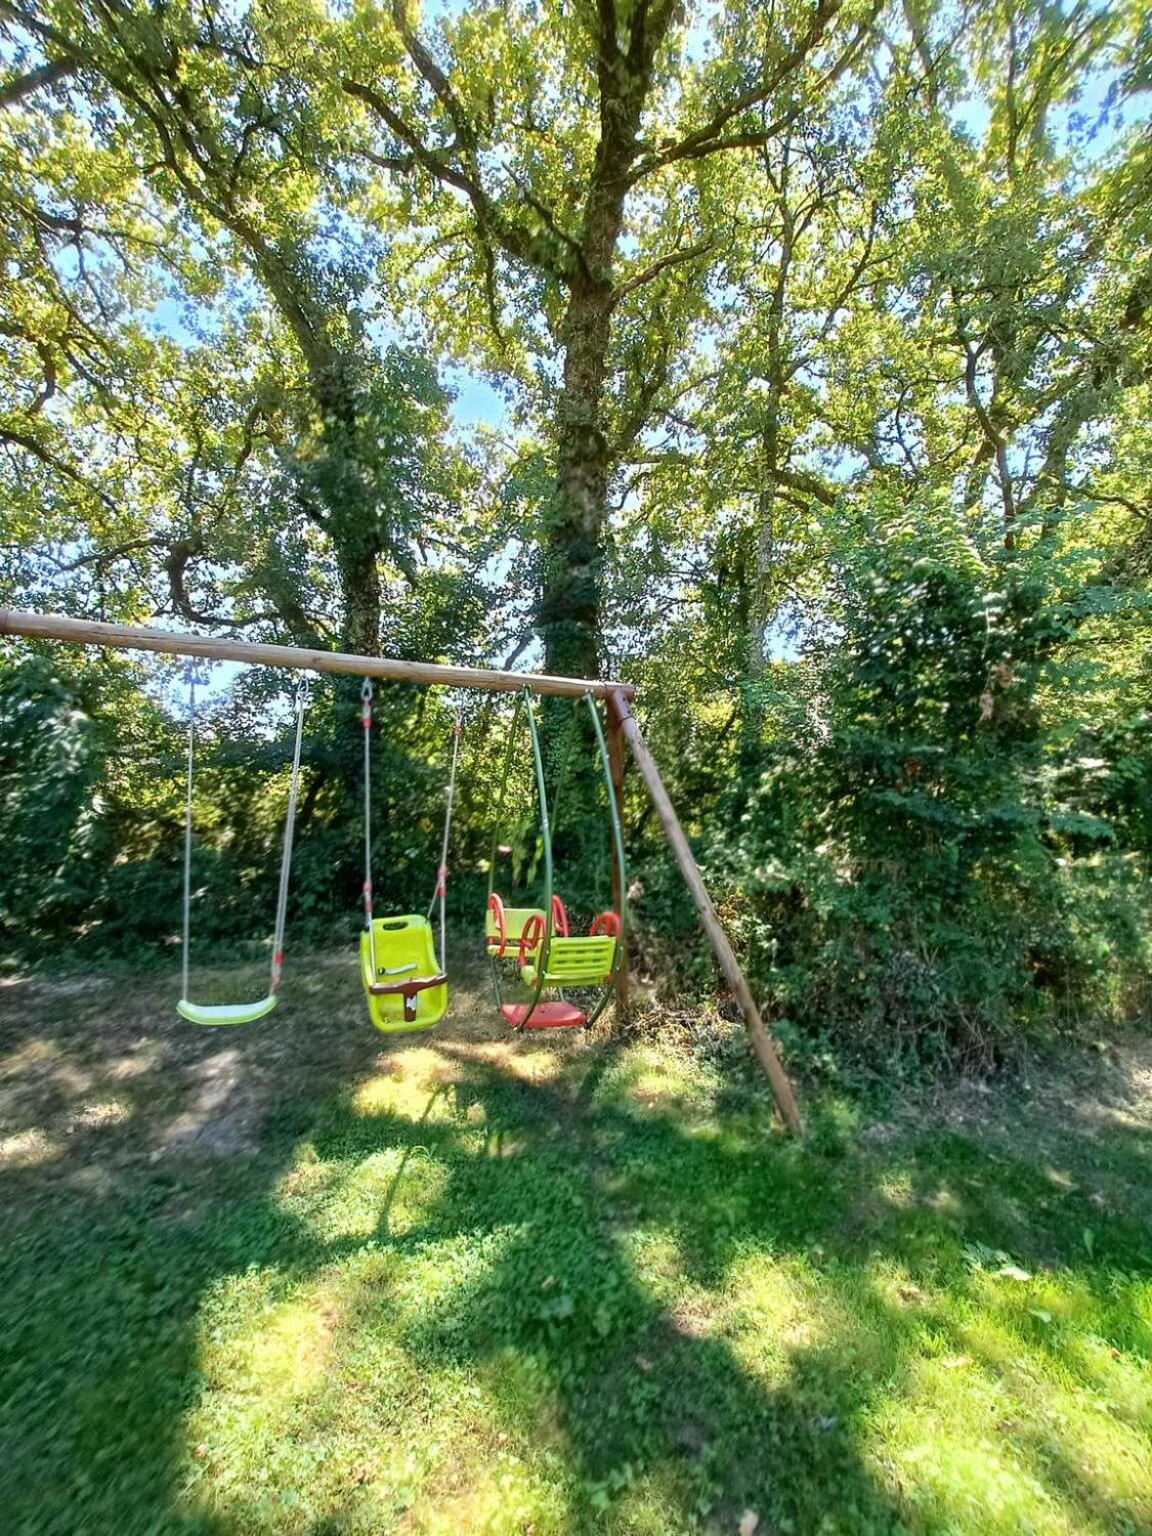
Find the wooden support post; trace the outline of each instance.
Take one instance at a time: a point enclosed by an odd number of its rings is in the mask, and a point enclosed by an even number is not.
[[[620,690],[613,690],[609,696],[610,711],[614,714],[643,779],[727,983],[741,1009],[752,1045],[769,1081],[777,1107],[789,1131],[802,1135],[802,1122],[791,1084],[718,916],[651,753],[629,709],[628,702]]]
[[[620,722],[611,707],[608,711],[606,737],[612,786],[622,830],[624,825],[623,792],[625,757]],[[626,1014],[629,1005],[630,977],[627,943],[627,925],[625,925],[624,944],[616,979],[616,1003],[619,1014]],[[623,876],[613,838],[612,862],[613,905],[616,913],[625,914],[627,894],[623,887]]]
[[[183,632],[88,621],[61,616],[0,608],[0,634],[49,639],[61,642],[193,656],[251,664],[379,678],[424,685],[436,685],[492,691],[518,691],[526,688],[535,694],[581,698],[590,693],[605,700],[614,689],[631,698],[635,690],[628,684],[471,667],[408,661],[237,640]]]

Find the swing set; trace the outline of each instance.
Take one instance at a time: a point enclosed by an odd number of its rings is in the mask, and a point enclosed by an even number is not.
[[[614,884],[618,909],[603,910],[593,918],[586,936],[571,934],[567,907],[554,888],[553,840],[543,756],[532,696],[527,689],[519,697],[511,725],[498,799],[490,860],[485,939],[499,1008],[512,1028],[568,1028],[594,1024],[613,994],[625,952],[625,857],[619,810],[608,750],[596,702],[591,692],[583,696],[595,734],[612,829]],[[522,715],[527,719],[538,805],[544,874],[541,906],[508,906],[496,888],[500,838],[511,773],[517,752],[517,727]],[[529,1002],[506,1001],[504,997],[509,961],[531,994]],[[555,991],[556,998],[544,1000],[544,991]]]
[[[626,875],[620,800],[626,743],[643,781],[766,1076],[785,1125],[796,1134],[803,1128],[791,1085],[713,905],[654,760],[629,707],[636,690],[624,683],[402,661],[113,624],[0,608],[0,634],[318,672],[359,675],[363,680],[361,722],[364,736],[365,926],[360,938],[360,972],[371,1022],[386,1033],[427,1029],[440,1022],[449,1006],[444,917],[452,814],[461,741],[461,714],[455,716],[440,861],[428,914],[374,915],[372,872],[371,752],[373,679],[518,694],[497,805],[483,940],[502,1016],[513,1029],[572,1028],[594,1023],[613,994],[627,1004]],[[539,696],[565,697],[587,708],[606,794],[611,833],[612,905],[593,916],[586,933],[572,933],[568,910],[554,886],[552,825],[534,699]],[[202,1026],[252,1024],[275,1009],[280,986],[308,686],[303,679],[296,691],[294,737],[267,995],[248,1004],[199,1004],[188,998],[192,907],[193,791],[196,721],[196,674],[190,671],[188,748],[184,838],[181,1017]],[[535,903],[515,906],[497,888],[499,837],[521,718],[528,724],[543,871]],[[528,1000],[514,1001],[505,995],[514,984],[528,990]],[[438,907],[438,950],[431,920]]]

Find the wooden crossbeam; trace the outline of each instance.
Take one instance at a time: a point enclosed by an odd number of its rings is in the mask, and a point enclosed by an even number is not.
[[[187,632],[106,623],[0,608],[0,634],[53,640],[59,642],[201,657],[211,660],[386,679],[400,682],[491,691],[515,692],[526,688],[534,694],[580,698],[589,692],[603,700],[615,689],[632,698],[635,688],[624,683],[452,665],[408,661],[199,635]]]

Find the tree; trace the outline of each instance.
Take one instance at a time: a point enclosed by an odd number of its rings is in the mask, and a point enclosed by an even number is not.
[[[340,598],[339,639],[351,649],[375,655],[380,647],[383,562],[415,582],[414,536],[433,500],[448,497],[451,477],[412,471],[444,427],[445,399],[426,363],[393,347],[381,356],[369,341],[360,305],[368,256],[350,240],[345,250],[326,224],[325,195],[330,169],[306,94],[284,68],[293,41],[289,17],[251,11],[233,20],[196,4],[157,12],[67,1],[45,11],[6,3],[0,14],[45,55],[7,86],[7,100],[24,114],[11,143],[25,180],[41,186],[51,132],[31,111],[38,94],[50,89],[71,111],[54,133],[91,140],[87,180],[55,162],[48,207],[12,196],[12,217],[27,227],[30,287],[49,287],[68,323],[35,331],[16,316],[7,330],[42,360],[46,389],[57,387],[61,345],[75,373],[80,336],[108,351],[82,306],[88,297],[106,331],[126,303],[146,303],[147,293],[130,292],[138,273],[165,269],[186,293],[230,307],[221,373],[230,383],[256,371],[259,384],[240,402],[233,388],[227,414],[246,423],[230,467],[213,462],[208,479],[241,481],[262,439],[291,473],[294,506],[331,552]],[[302,594],[286,580],[292,561],[258,557],[270,611],[206,612],[187,593],[190,566],[228,563],[228,549],[213,548],[205,535],[213,517],[189,514],[165,541],[172,605],[181,618],[234,626],[275,621],[301,640],[314,640],[331,626],[307,614]],[[276,385],[270,369],[286,360],[279,345],[252,362],[241,362],[243,345],[267,341],[244,316],[251,281],[270,299],[301,363]],[[25,427],[10,423],[5,440],[69,479],[78,473]],[[189,485],[211,454],[195,404],[182,432]],[[146,388],[155,396],[174,360],[171,348],[158,347]],[[79,296],[63,292],[61,252],[73,250]],[[265,464],[265,499],[277,497],[275,477]],[[97,166],[107,178],[93,198],[91,174]],[[290,521],[280,479],[278,519]],[[215,361],[210,354],[199,364],[209,376]]]
[[[737,7],[725,17],[716,57],[693,58],[691,30],[671,0],[547,6],[529,11],[475,5],[428,37],[420,33],[404,0],[396,0],[387,15],[362,5],[332,35],[344,91],[363,106],[378,136],[362,153],[390,176],[412,177],[433,194],[421,208],[436,247],[467,240],[469,260],[456,279],[484,295],[490,346],[501,352],[505,324],[514,324],[545,381],[544,397],[553,480],[540,531],[540,596],[537,617],[549,669],[591,676],[599,669],[609,488],[625,451],[641,434],[668,368],[660,310],[674,274],[698,285],[715,253],[715,240],[699,223],[691,179],[711,157],[754,150],[778,137],[857,60],[867,36],[871,8],[820,0],[816,6]],[[621,352],[613,347],[626,335],[647,339],[641,356],[630,357],[634,388],[620,387]],[[558,376],[553,377],[551,347],[562,355]]]

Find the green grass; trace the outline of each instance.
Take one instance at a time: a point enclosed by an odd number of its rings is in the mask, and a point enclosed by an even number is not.
[[[155,983],[18,981],[0,988],[0,1526],[5,1532],[364,1533],[736,1532],[748,1510],[765,1533],[1138,1533],[1152,1530],[1152,1116],[1135,1080],[1103,1068],[1074,1096],[1058,1075],[1009,1101],[964,1094],[877,1126],[827,1103],[802,1146],[776,1135],[761,1086],[666,1044],[502,1037],[481,997],[464,987],[443,1033],[396,1044],[374,1034],[361,1014],[352,959],[324,959],[297,973],[281,1015],[242,1033],[200,1033],[181,1023]]]

